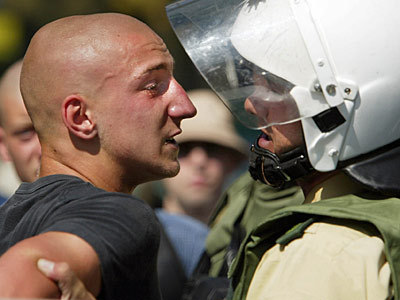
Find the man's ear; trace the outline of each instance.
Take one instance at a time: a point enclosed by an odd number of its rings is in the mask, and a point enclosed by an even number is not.
[[[0,128],[0,157],[3,161],[7,162],[12,160],[8,150],[5,138],[5,132],[3,128],[1,126]]]
[[[97,134],[97,130],[96,126],[91,117],[90,111],[88,110],[87,105],[85,101],[81,96],[77,95],[70,95],[63,101],[62,108],[62,114],[64,123],[71,133],[78,137],[86,140],[94,138]]]

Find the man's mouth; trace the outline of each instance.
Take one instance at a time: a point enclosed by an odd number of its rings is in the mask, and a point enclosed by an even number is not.
[[[165,140],[165,144],[172,144],[176,145],[177,143],[175,139],[173,138],[169,138]]]
[[[272,153],[274,149],[272,139],[266,133],[262,132],[258,139],[258,146],[262,148],[271,151]]]
[[[263,132],[262,132],[259,137],[260,138],[270,141],[271,141],[271,140],[270,136]]]
[[[177,130],[171,134],[170,135],[169,137],[165,139],[165,143],[166,145],[168,144],[172,145],[170,144],[177,146],[178,144],[175,139],[174,137],[178,135],[183,131],[179,129],[180,130]]]

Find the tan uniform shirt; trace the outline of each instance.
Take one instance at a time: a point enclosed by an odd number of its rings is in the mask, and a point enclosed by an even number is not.
[[[326,223],[314,223],[305,230],[303,237],[292,241],[282,249],[280,245],[276,245],[265,253],[258,265],[248,291],[247,300],[267,299],[293,300],[298,299],[316,300],[371,299],[388,299],[392,295],[391,291],[390,270],[384,254],[384,244],[381,238],[377,236],[373,229],[360,227],[358,223],[351,221],[332,221],[328,219]],[[339,174],[315,188],[306,199],[306,202],[315,202],[325,198],[348,194],[350,192],[356,192],[358,188],[343,174]]]

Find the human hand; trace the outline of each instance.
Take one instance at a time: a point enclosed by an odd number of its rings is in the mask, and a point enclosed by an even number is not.
[[[61,293],[61,300],[96,300],[94,296],[86,289],[83,283],[74,273],[70,268],[68,264],[64,262],[54,262],[44,259],[39,259],[37,263],[38,269],[46,276],[56,282]]]

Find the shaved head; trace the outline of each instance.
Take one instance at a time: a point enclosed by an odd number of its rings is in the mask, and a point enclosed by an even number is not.
[[[73,16],[57,20],[42,27],[33,37],[24,58],[21,77],[21,90],[26,106],[41,140],[48,136],[47,132],[53,134],[59,131],[58,125],[62,124],[62,118],[60,110],[60,104],[68,95],[77,94],[87,97],[88,101],[93,100],[109,78],[113,77],[118,71],[118,65],[122,65],[127,52],[132,51],[132,43],[129,44],[131,48],[128,48],[127,37],[132,40],[139,39],[145,35],[157,36],[154,32],[145,24],[130,16],[114,13]]]
[[[185,92],[173,76],[174,61],[162,39],[144,23],[130,16],[116,13],[98,14],[66,17],[43,26],[33,37],[23,60],[20,83],[23,99],[38,135],[42,148],[40,176],[63,172],[76,174],[105,188],[127,192],[139,183],[175,175],[179,169],[177,150],[173,137],[180,133],[180,123],[182,119],[192,117],[196,112]],[[107,174],[112,174],[112,181]],[[101,165],[102,174],[98,172]]]

